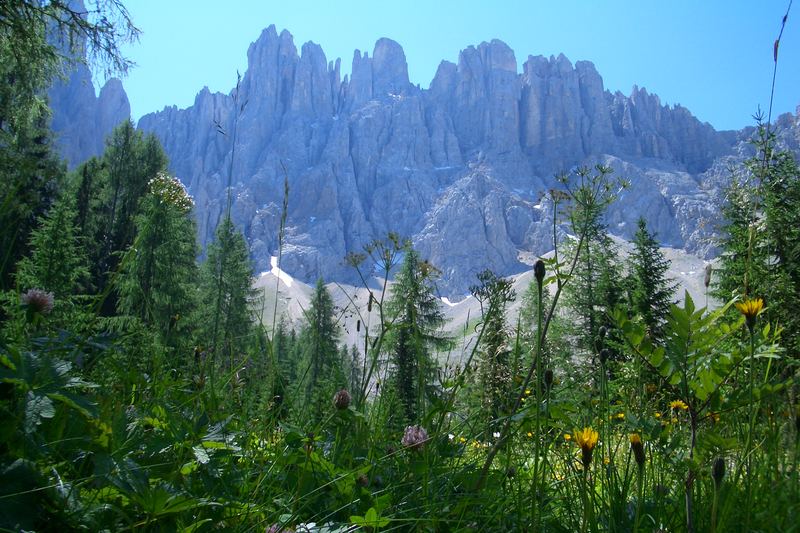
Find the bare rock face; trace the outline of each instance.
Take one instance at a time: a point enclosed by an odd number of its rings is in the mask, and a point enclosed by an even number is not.
[[[442,61],[428,90],[410,84],[406,59],[400,44],[388,39],[378,40],[371,54],[355,50],[350,77],[340,78],[340,61],[329,62],[320,46],[310,42],[297,49],[289,32],[268,27],[248,51],[248,68],[237,89],[226,95],[202,89],[189,109],[168,108],[142,117],[138,128],[157,134],[170,158],[172,171],[184,181],[195,198],[200,239],[207,244],[221,216],[230,190],[233,218],[245,233],[258,269],[268,271],[270,256],[277,255],[285,183],[288,179],[288,210],[281,268],[304,280],[351,280],[354,273],[342,263],[344,256],[392,230],[413,239],[415,246],[443,272],[440,290],[449,295],[463,294],[485,267],[504,275],[521,270],[520,252],[544,253],[552,248],[552,207],[542,197],[547,190],[558,187],[554,174],[580,165],[607,164],[632,183],[607,215],[610,232],[630,238],[642,214],[663,243],[702,254],[712,253],[717,207],[725,181],[722,158],[742,158],[747,149],[741,144],[749,132],[719,132],[694,118],[684,107],[663,106],[657,96],[635,86],[629,96],[605,90],[601,76],[589,61],[571,62],[565,57],[528,57],[519,71],[515,53],[498,39],[462,50],[457,63]],[[127,101],[117,84],[111,84],[100,93],[102,113],[88,114],[104,126],[127,112]],[[62,125],[65,152],[75,162],[101,146]],[[71,103],[91,100],[85,95],[53,101],[80,117],[86,109]],[[786,143],[800,144],[796,119],[786,119]],[[58,90],[62,96],[86,90],[74,83]]]
[[[119,79],[109,79],[96,96],[92,82],[91,73],[87,67],[81,64],[64,80],[57,80],[47,93],[52,111],[51,127],[55,135],[55,145],[66,160],[69,168],[73,168],[90,157],[101,155],[104,149],[105,139],[118,124],[130,118],[130,105],[126,94]]]

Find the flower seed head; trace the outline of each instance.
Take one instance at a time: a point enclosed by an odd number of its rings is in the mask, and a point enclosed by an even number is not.
[[[725,460],[721,457],[715,458],[712,468],[712,477],[716,486],[719,487],[724,477],[725,473]]]
[[[534,274],[538,284],[541,288],[545,275],[546,271],[544,261],[540,259],[535,263],[534,270]]]
[[[544,382],[545,386],[548,390],[551,388],[553,381],[554,374],[552,369],[546,369],[544,373]]]
[[[401,441],[401,443],[404,447],[419,451],[423,449],[425,444],[429,438],[425,429],[418,425],[413,426],[407,426]]]
[[[54,302],[54,296],[52,292],[48,292],[37,288],[34,288],[27,291],[21,295],[21,303],[27,307],[30,312],[46,315],[52,311]]]
[[[631,449],[634,455],[634,458],[638,466],[641,468],[644,466],[645,460],[645,453],[642,440],[639,434],[635,433],[630,435],[630,443]]]
[[[351,395],[346,389],[342,389],[335,393],[333,399],[333,403],[334,407],[338,410],[343,410],[347,409],[350,405],[351,401]]]

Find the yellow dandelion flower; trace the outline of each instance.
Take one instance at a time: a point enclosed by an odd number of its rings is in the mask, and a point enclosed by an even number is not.
[[[681,400],[672,400],[669,405],[671,410],[688,410],[688,405],[684,402]]]
[[[742,302],[736,302],[735,305],[738,310],[748,319],[753,319],[763,310],[764,306],[763,299],[759,298],[754,299],[747,299]]]
[[[571,440],[572,436],[568,433],[565,433],[563,436],[565,440],[566,441],[567,441]]]
[[[637,464],[640,468],[643,467],[645,460],[645,454],[643,444],[641,437],[638,433],[632,433],[629,438],[631,449],[634,455],[634,458]]]
[[[660,412],[657,412],[654,414],[655,418],[661,418],[661,416],[662,416]]]
[[[599,437],[599,433],[590,427],[586,427],[582,430],[576,430],[573,432],[575,439],[575,441],[581,449],[584,468],[588,468],[591,463],[593,450],[597,444]]]
[[[736,307],[745,317],[747,326],[751,333],[752,334],[755,323],[756,317],[760,314],[764,307],[764,302],[760,297],[755,299],[747,299],[742,302],[735,303]]]
[[[527,437],[531,438],[533,437],[533,433],[531,432],[527,432]]]

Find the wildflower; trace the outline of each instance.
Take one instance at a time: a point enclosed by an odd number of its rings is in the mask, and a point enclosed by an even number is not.
[[[541,288],[545,275],[545,266],[544,262],[540,259],[535,263],[534,270],[534,274],[538,284]]]
[[[533,433],[531,432],[527,432],[527,437],[531,438],[533,437]]]
[[[405,447],[420,451],[421,451],[429,437],[425,429],[418,425],[413,426],[407,426],[400,443]]]
[[[544,381],[546,389],[549,390],[551,387],[553,383],[554,374],[552,369],[546,369],[544,373]]]
[[[465,443],[467,439],[463,436],[459,438],[459,442],[463,444],[464,443]]]
[[[21,295],[21,303],[27,307],[29,312],[36,313],[43,315],[47,315],[52,311],[54,302],[54,296],[52,292],[48,292],[41,289],[32,288]]]
[[[745,317],[747,326],[752,334],[755,323],[756,317],[760,314],[763,309],[764,305],[763,299],[759,298],[754,299],[747,299],[742,302],[735,303],[736,307]]]
[[[684,402],[681,400],[672,400],[669,405],[671,410],[688,410],[688,405]]]
[[[565,441],[570,441],[572,437],[569,433],[565,433],[563,437],[564,437]]]
[[[342,389],[335,393],[333,399],[333,403],[334,407],[338,410],[343,410],[347,409],[350,405],[351,401],[351,395],[346,389]]]
[[[718,489],[724,477],[725,473],[725,460],[721,457],[717,457],[712,466],[712,478],[717,489]]]
[[[284,526],[278,523],[269,525],[266,529],[266,533],[291,533],[295,532],[295,529],[288,526]]]
[[[526,389],[525,391],[525,395],[528,396],[531,394],[531,390],[530,389]]]
[[[660,412],[656,412],[654,415],[654,417],[658,419],[658,418],[662,418],[660,417],[662,416]]]
[[[593,450],[597,444],[599,436],[598,432],[589,427],[586,427],[582,430],[574,430],[575,441],[581,449],[584,468],[587,469],[591,463]]]
[[[644,466],[645,460],[645,453],[643,445],[642,440],[639,434],[634,433],[630,435],[630,443],[631,449],[634,455],[634,458],[638,466],[641,468]]]
[[[618,420],[624,420],[625,418],[625,413],[623,412],[618,412],[614,417]]]

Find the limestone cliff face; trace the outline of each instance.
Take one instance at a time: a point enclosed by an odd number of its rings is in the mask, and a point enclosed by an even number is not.
[[[90,72],[86,66],[80,64],[65,80],[57,80],[47,93],[52,111],[51,127],[55,134],[55,144],[71,169],[88,158],[103,154],[105,139],[119,123],[130,118],[130,107],[128,99],[121,82],[117,79],[109,79],[96,96]]]
[[[346,253],[391,230],[412,238],[419,250],[443,271],[442,292],[459,295],[475,282],[474,274],[487,267],[503,275],[520,270],[519,252],[542,253],[552,248],[551,209],[540,198],[556,184],[553,174],[582,164],[607,163],[633,184],[607,215],[611,232],[630,238],[643,214],[663,243],[703,254],[714,252],[710,237],[722,183],[720,157],[735,157],[747,132],[719,132],[694,118],[687,109],[662,105],[657,96],[635,87],[629,96],[605,90],[601,76],[589,61],[573,64],[565,57],[528,57],[519,70],[514,51],[498,40],[463,49],[456,64],[444,60],[427,90],[411,84],[402,46],[388,39],[379,39],[371,53],[354,51],[351,74],[341,79],[339,59],[330,63],[319,46],[309,41],[298,50],[287,30],[280,33],[271,25],[248,49],[248,68],[237,89],[226,95],[202,90],[188,109],[169,108],[141,117],[139,128],[157,134],[171,160],[171,170],[187,184],[196,201],[200,240],[208,243],[225,207],[227,187],[231,189],[233,217],[248,239],[257,268],[268,271],[270,255],[276,255],[285,177],[289,184],[288,213],[282,268],[300,279],[349,279],[353,274],[342,262]],[[112,85],[104,105],[124,111],[127,102]],[[81,143],[72,142],[70,156],[79,159]]]

